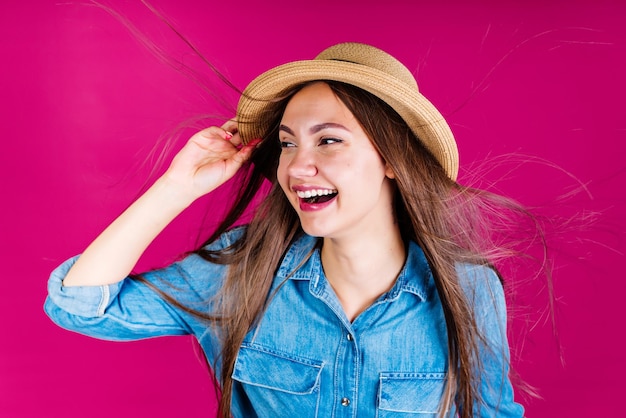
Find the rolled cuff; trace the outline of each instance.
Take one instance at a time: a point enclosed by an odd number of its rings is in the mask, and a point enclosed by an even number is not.
[[[51,273],[48,283],[48,294],[50,299],[56,306],[73,315],[90,318],[101,317],[120,291],[123,281],[108,285],[92,286],[63,286],[63,280],[71,268],[80,256],[75,256],[62,264]]]

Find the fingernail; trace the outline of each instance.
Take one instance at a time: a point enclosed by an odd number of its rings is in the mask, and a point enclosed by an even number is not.
[[[230,131],[225,131],[226,136],[226,140],[230,140],[233,136],[233,133],[229,132]]]

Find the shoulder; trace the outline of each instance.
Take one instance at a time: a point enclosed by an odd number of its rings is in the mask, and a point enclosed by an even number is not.
[[[210,261],[212,258],[205,255],[210,254],[214,254],[226,251],[245,235],[246,226],[239,226],[221,234],[215,240],[192,252],[186,254],[178,261],[171,266],[177,267],[189,272],[192,272],[199,268],[201,269],[205,269],[207,264],[214,264]]]
[[[458,281],[465,296],[471,301],[481,296],[487,295],[491,295],[498,298],[503,296],[503,287],[500,277],[494,268],[489,265],[485,264],[458,262],[454,265],[456,272]],[[434,286],[434,278],[431,266],[420,246],[411,240],[408,247],[408,255],[404,271],[408,270],[414,275],[418,276],[423,281],[422,285],[426,287]]]
[[[231,246],[244,237],[247,229],[247,225],[242,225],[231,229],[219,235],[219,237],[202,248],[202,250],[217,251],[223,250]]]
[[[202,255],[203,251],[217,252],[226,250],[238,240],[244,233],[246,227],[238,227],[222,234],[215,240],[197,251],[188,253],[175,262],[163,268],[144,273],[140,276],[167,292],[174,290],[180,296],[190,292],[203,299],[214,295],[222,285],[228,266],[223,264],[213,262],[208,258]]]
[[[461,263],[457,263],[456,268],[459,282],[465,294],[466,299],[469,305],[474,311],[477,320],[486,315],[495,315],[501,321],[505,321],[506,315],[506,304],[504,290],[502,281],[495,269],[490,266],[481,264]]]
[[[484,290],[486,288],[491,288],[502,289],[502,283],[500,277],[493,267],[485,264],[457,263],[455,266],[459,281],[466,292],[475,292]]]

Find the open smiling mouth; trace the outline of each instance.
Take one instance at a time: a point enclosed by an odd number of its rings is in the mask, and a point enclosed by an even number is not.
[[[323,189],[314,190],[298,191],[296,193],[298,197],[308,204],[315,204],[324,203],[329,201],[336,197],[338,193],[337,190]]]

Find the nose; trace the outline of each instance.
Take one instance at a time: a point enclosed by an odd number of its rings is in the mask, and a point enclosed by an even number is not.
[[[314,152],[304,147],[298,147],[287,156],[287,171],[290,177],[301,178],[312,177],[316,175],[318,171]]]

